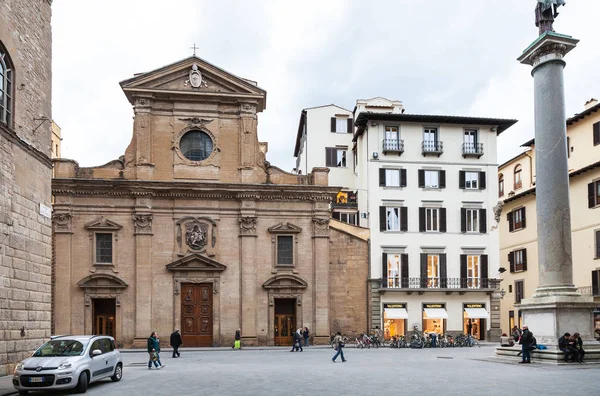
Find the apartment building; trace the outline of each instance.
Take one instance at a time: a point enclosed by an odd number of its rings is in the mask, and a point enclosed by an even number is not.
[[[498,193],[504,204],[499,228],[500,234],[500,267],[506,271],[502,273],[502,290],[501,317],[502,329],[506,331],[515,325],[522,326],[521,313],[518,306],[522,299],[532,297],[538,284],[538,255],[535,186],[536,169],[535,164],[536,156],[542,154],[536,150],[534,138],[522,145],[525,151],[500,166],[498,170]],[[583,295],[593,295],[599,306],[594,311],[594,326],[600,331],[600,170],[600,103],[593,99],[585,103],[584,110],[567,119],[567,133],[564,141],[559,143],[567,146],[569,168],[572,242],[573,260],[573,281]]]
[[[314,167],[329,167],[329,185],[343,187],[332,206],[332,218],[353,225],[358,225],[358,215],[355,183],[356,183],[354,162],[352,157],[353,115],[351,111],[336,105],[329,105],[307,108],[302,110],[300,117],[294,152],[296,160],[295,173],[306,174]]]

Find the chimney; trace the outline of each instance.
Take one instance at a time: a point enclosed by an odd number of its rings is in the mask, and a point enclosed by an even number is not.
[[[598,100],[594,98],[589,99],[591,100],[586,101],[586,103],[584,105],[584,110],[586,110],[598,104]]]

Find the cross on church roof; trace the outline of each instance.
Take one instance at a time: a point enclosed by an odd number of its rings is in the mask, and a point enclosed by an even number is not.
[[[190,49],[193,49],[193,56],[196,56],[196,49],[200,49],[199,48],[198,46],[197,48],[194,42],[193,47],[190,47]]]

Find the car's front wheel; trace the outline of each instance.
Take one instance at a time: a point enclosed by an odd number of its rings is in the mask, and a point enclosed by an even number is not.
[[[120,363],[118,363],[115,369],[114,375],[110,377],[113,382],[117,382],[121,380],[122,376],[122,364]]]
[[[84,393],[87,391],[88,385],[88,378],[87,371],[86,373],[85,371],[80,374],[77,385],[74,390],[78,393]]]

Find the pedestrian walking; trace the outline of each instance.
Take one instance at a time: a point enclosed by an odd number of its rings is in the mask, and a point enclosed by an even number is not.
[[[531,363],[530,348],[534,341],[533,333],[529,331],[528,326],[523,324],[523,329],[521,337],[519,343],[522,347],[522,360],[519,364],[526,363]]]
[[[241,330],[242,329],[238,328],[235,333],[235,337],[234,344],[232,347],[234,349],[242,349],[241,346]]]
[[[308,327],[305,327],[302,333],[302,334],[304,341],[304,346],[307,347],[309,346],[309,331]]]
[[[299,328],[293,335],[293,343],[292,348],[289,352],[297,351],[303,352],[302,343],[302,329]]]
[[[170,344],[173,348],[173,358],[177,358],[181,356],[178,350],[181,345],[183,344],[182,342],[182,338],[179,332],[179,329],[177,329],[171,334],[170,339]]]
[[[156,332],[153,332],[147,341],[147,349],[149,354],[148,369],[152,369],[152,363],[158,369],[165,367],[160,361],[160,357],[159,355],[160,351],[160,347],[158,335]]]
[[[336,346],[337,353],[333,356],[332,360],[335,364],[335,362],[338,356],[341,356],[342,362],[346,362],[347,361],[344,356],[343,351],[344,346],[344,341],[340,331],[338,331],[336,337],[335,335],[334,343]]]

